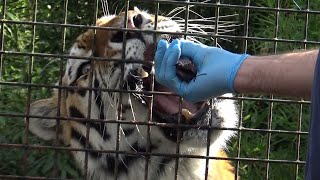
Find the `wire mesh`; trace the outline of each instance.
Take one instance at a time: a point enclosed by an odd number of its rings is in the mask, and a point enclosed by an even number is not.
[[[88,88],[63,85],[64,68],[68,59],[83,59],[83,57],[67,55],[68,51],[77,36],[88,29],[113,31],[150,33],[154,34],[154,40],[158,34],[170,34],[186,36],[196,36],[211,39],[211,42],[205,41],[210,45],[219,46],[241,53],[258,54],[275,54],[298,49],[307,49],[316,47],[320,44],[317,23],[320,18],[320,7],[316,0],[259,1],[253,2],[249,0],[237,1],[191,1],[143,0],[109,1],[109,9],[125,13],[123,28],[99,27],[84,24],[94,24],[97,18],[102,15],[100,1],[88,2],[80,1],[75,5],[67,0],[56,2],[38,2],[37,0],[16,2],[2,0],[0,25],[1,29],[0,44],[0,120],[0,179],[88,179],[89,156],[93,154],[115,154],[114,179],[119,179],[119,162],[123,155],[145,158],[144,171],[144,179],[148,179],[151,157],[165,157],[174,159],[174,179],[179,179],[178,172],[181,159],[205,159],[204,179],[209,179],[209,160],[231,160],[235,168],[234,180],[240,178],[247,179],[303,179],[308,130],[309,108],[310,100],[296,100],[273,96],[258,96],[241,95],[234,97],[219,97],[237,102],[239,118],[238,128],[219,128],[208,125],[188,125],[181,123],[182,100],[180,97],[178,120],[177,124],[155,122],[153,118],[154,110],[149,108],[146,122],[123,120],[124,105],[119,102],[116,119],[91,117],[91,97],[94,92],[105,92],[119,94],[121,103],[123,95],[136,93],[150,96],[149,107],[153,107],[153,95],[177,96],[172,93],[155,91],[153,78],[149,92],[140,92],[115,88],[96,88],[92,87],[94,73],[90,71]],[[182,128],[204,129],[209,132],[217,130],[236,131],[238,135],[229,142],[228,157],[216,157],[209,153],[211,140],[208,132],[206,151],[205,155],[183,155],[180,148]],[[156,21],[159,15],[178,7],[184,7],[184,31],[180,33],[165,32],[157,30],[157,22],[153,30],[128,29],[127,13],[133,6],[146,7],[155,14]],[[83,90],[89,92],[87,117],[63,117],[62,90]],[[147,126],[147,143],[145,151],[126,151],[120,150],[121,125],[140,126]],[[176,150],[174,154],[153,152],[150,136],[152,127],[177,128]],[[111,149],[93,149],[90,144],[90,128],[96,123],[116,125],[116,145]],[[86,124],[86,130],[84,136],[85,148],[75,148],[63,145],[59,136],[59,124],[71,122]],[[46,119],[57,123],[54,142],[50,143],[39,140],[28,132],[30,118]],[[30,104],[37,99],[50,97],[49,93],[53,88],[58,90],[57,113],[50,117],[30,114]],[[215,26],[214,30],[208,34],[190,32],[188,28],[189,21],[195,13],[215,16],[212,22]],[[240,25],[230,32],[219,34],[219,19],[230,14],[238,14],[229,18]],[[124,50],[120,59],[122,72],[120,82],[124,82],[125,64],[138,63],[148,65],[153,63],[139,60],[126,59]],[[84,152],[84,172],[80,172],[71,156],[71,152]],[[87,57],[92,67],[98,61],[111,62],[116,60],[102,57]],[[126,49],[126,43],[123,43],[122,49]],[[214,107],[213,99],[209,106]],[[122,42],[127,41],[125,34]],[[283,178],[283,174],[289,175]]]

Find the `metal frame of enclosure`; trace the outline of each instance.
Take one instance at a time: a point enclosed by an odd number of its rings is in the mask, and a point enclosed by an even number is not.
[[[240,169],[240,163],[264,164],[264,169],[265,179],[270,179],[270,175],[269,168],[271,164],[290,164],[295,166],[295,171],[292,172],[298,180],[298,173],[303,171],[305,162],[300,153],[301,145],[301,136],[307,137],[308,131],[301,128],[301,123],[303,115],[302,108],[310,105],[310,101],[306,100],[294,100],[273,96],[257,96],[239,95],[235,97],[228,98],[236,101],[239,106],[239,128],[228,128],[222,129],[228,131],[238,131],[233,141],[236,152],[228,158],[222,158],[210,156],[209,151],[206,156],[179,155],[179,143],[177,141],[176,154],[159,154],[147,152],[127,152],[119,151],[119,141],[115,150],[109,151],[96,151],[88,148],[78,149],[67,147],[60,143],[57,136],[55,141],[50,145],[40,145],[30,143],[28,139],[32,135],[28,132],[29,118],[41,118],[29,114],[30,108],[30,104],[33,100],[31,95],[39,88],[60,89],[80,89],[76,87],[70,87],[61,85],[64,64],[69,57],[81,59],[84,57],[76,57],[67,55],[66,40],[66,29],[79,28],[84,31],[90,28],[98,29],[121,30],[125,33],[129,31],[141,31],[141,30],[105,28],[76,24],[68,24],[68,7],[71,2],[64,0],[64,8],[64,23],[45,22],[37,20],[37,11],[39,11],[37,4],[37,0],[33,0],[33,9],[29,10],[34,12],[33,20],[25,21],[19,21],[8,18],[6,11],[8,4],[7,0],[1,0],[0,37],[0,95],[1,93],[1,87],[7,87],[22,88],[26,89],[27,95],[25,103],[25,113],[3,112],[0,111],[0,117],[26,119],[24,130],[24,137],[20,143],[0,142],[0,149],[5,149],[9,151],[13,149],[22,149],[24,152],[24,156],[17,164],[22,167],[28,165],[28,153],[35,151],[52,150],[56,152],[61,151],[68,153],[68,151],[82,151],[86,152],[86,161],[89,152],[124,154],[135,156],[146,156],[145,168],[148,169],[148,157],[153,156],[168,156],[176,159],[176,175],[179,164],[179,158],[199,158],[206,159],[207,165],[210,159],[226,160],[231,160],[234,164],[236,171],[236,179],[238,178]],[[306,50],[309,46],[319,46],[320,41],[312,40],[308,39],[309,16],[320,16],[320,10],[309,9],[310,0],[306,0],[304,5],[299,8],[292,8],[288,9],[280,7],[280,0],[276,0],[275,7],[265,7],[253,5],[250,0],[241,5],[228,4],[220,0],[214,1],[199,2],[189,1],[149,0],[126,0],[124,10],[127,13],[130,3],[148,3],[153,4],[155,15],[159,12],[160,5],[167,4],[180,6],[184,6],[186,10],[184,18],[186,24],[188,24],[189,14],[188,10],[192,7],[199,7],[210,8],[215,11],[215,24],[219,23],[220,10],[232,9],[242,12],[243,19],[238,29],[242,33],[236,34],[218,34],[218,26],[214,32],[206,35],[202,34],[198,34],[198,36],[211,38],[217,43],[222,39],[227,39],[233,41],[241,42],[242,46],[238,53],[245,53],[248,49],[248,44],[253,41],[257,41],[273,43],[273,54],[278,53],[278,43],[288,43],[301,44]],[[41,52],[35,51],[33,47],[30,52],[24,52],[14,51],[5,48],[6,40],[4,34],[6,24],[19,24],[32,27],[33,35],[30,40],[32,46],[34,46],[37,27],[43,26],[50,27],[60,27],[63,31],[62,38],[56,40],[61,42],[62,49],[60,54]],[[56,78],[61,82],[56,85],[51,84],[37,84],[32,82],[34,59],[37,58],[56,58],[60,59],[60,70],[61,76]],[[297,128],[294,130],[276,129],[272,127],[274,106],[275,103],[288,104],[296,104],[300,108],[296,120]],[[7,56],[14,56],[29,57],[28,66],[28,79],[23,82],[13,82],[4,80],[1,76],[4,69],[9,68],[3,65]],[[283,13],[296,13],[302,16],[304,26],[303,39],[292,39],[284,38],[278,35],[278,30],[281,25],[279,21],[279,16]],[[250,34],[250,16],[253,11],[256,12],[265,12],[274,14],[274,37],[258,37]],[[267,103],[268,117],[265,123],[265,128],[254,128],[242,126],[245,115],[243,111],[246,102]],[[246,157],[241,155],[241,151],[243,143],[241,139],[244,133],[261,133],[267,135],[265,154],[264,158],[256,157]],[[286,134],[292,136],[294,140],[296,155],[295,159],[276,159],[269,157],[272,150],[272,136],[276,134]],[[155,126],[172,127],[181,128],[187,125],[177,124],[179,125],[152,122],[152,107],[149,111],[149,122],[122,121],[115,119],[111,120],[83,118],[67,118],[61,117],[59,110],[56,117],[43,117],[60,123],[63,121],[71,120],[86,123],[88,133],[91,122],[96,122],[113,123],[118,124],[118,134],[120,124],[135,124],[144,125],[150,127]],[[57,176],[49,177],[35,177],[29,176],[27,172],[21,173],[26,175],[6,174],[1,174],[0,168],[0,179],[61,179]],[[129,91],[115,89],[105,89],[83,88],[91,93],[93,90],[124,93],[134,93]],[[96,17],[92,17],[92,23],[93,25],[99,12],[102,8],[102,3],[96,0],[94,9]],[[149,92],[135,92],[149,95],[158,94],[166,94],[170,96],[174,94],[151,91]],[[149,63],[143,61],[122,59],[122,63]],[[100,57],[88,57],[92,61],[114,61]],[[193,125],[193,128],[202,128],[215,131],[215,128],[208,126],[199,126]],[[195,36],[195,34],[190,32],[179,33],[184,36],[190,35]],[[154,30],[149,32],[157,34],[164,33]],[[119,119],[121,118],[121,104],[119,107]],[[0,106],[6,106],[2,103]],[[208,173],[208,167],[205,172]],[[147,173],[144,178],[147,179]]]

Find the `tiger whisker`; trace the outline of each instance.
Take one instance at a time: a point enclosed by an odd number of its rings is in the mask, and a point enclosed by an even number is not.
[[[106,16],[105,5],[105,1],[103,0],[101,0],[101,5],[104,16]]]
[[[172,10],[168,13],[166,15],[168,18],[171,14],[175,13],[175,12],[180,10],[181,9],[186,8],[182,6],[178,6],[180,7],[177,7]],[[173,15],[173,17],[174,17],[174,16]]]
[[[119,156],[118,156],[121,161],[126,168],[127,170],[128,168],[128,167],[121,156],[120,154]]]
[[[185,11],[185,8],[183,8],[183,9],[179,11],[175,14],[170,17],[169,19],[171,19],[175,17],[179,14]]]
[[[109,83],[111,78],[110,77],[114,70],[114,66],[112,64],[111,69],[111,74],[110,72],[106,75],[106,79],[104,80],[108,83],[106,84],[102,83],[106,86],[102,88],[108,88],[106,89],[110,88]],[[107,95],[108,100],[109,100],[111,108],[112,107],[114,107],[114,104],[112,100],[114,98],[110,97],[110,93],[102,93],[106,95]],[[100,76],[101,80],[104,81],[103,79],[104,78]],[[107,113],[109,112],[109,108],[108,107]],[[100,72],[101,74],[101,71]]]
[[[135,75],[130,72],[132,71],[129,71],[129,74],[136,79],[139,80],[141,79],[140,76]]]
[[[124,137],[124,138],[126,142],[129,146],[134,152],[139,152],[131,145],[126,137]],[[136,125],[137,130],[139,133],[139,134],[144,141],[147,142],[143,136],[142,135],[139,128],[138,129],[138,125]],[[149,161],[157,164],[164,164],[166,163],[162,163],[158,161],[152,160]],[[123,130],[121,126],[120,125],[120,129],[123,135],[125,135]],[[142,157],[146,159],[147,159],[147,157],[143,155],[140,155],[140,157]],[[132,109],[132,113],[133,112],[133,108],[130,109]],[[130,104],[131,106],[132,107],[132,104]]]
[[[109,4],[107,0],[105,1],[106,3],[105,4],[107,15],[110,15],[109,9],[109,5],[107,4]]]
[[[134,122],[135,120],[136,122],[135,115],[132,103],[130,93],[129,95],[129,103],[132,113]],[[142,135],[140,130],[137,124],[135,125],[138,132],[141,137],[144,141],[146,141]]]

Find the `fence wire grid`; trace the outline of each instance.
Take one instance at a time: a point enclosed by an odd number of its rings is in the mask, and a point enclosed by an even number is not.
[[[252,1],[248,0],[186,1],[151,0],[103,1],[98,0],[90,2],[83,0],[74,1],[64,0],[52,1],[22,0],[17,2],[2,0],[0,5],[1,13],[0,25],[1,29],[0,40],[0,179],[87,179],[89,153],[114,154],[117,158],[122,155],[151,157],[158,156],[175,159],[175,171],[173,179],[178,179],[178,171],[180,158],[206,159],[206,165],[212,160],[223,161],[230,160],[235,170],[233,179],[293,179],[303,179],[305,159],[307,147],[308,126],[310,115],[310,100],[296,100],[270,95],[240,95],[233,97],[218,97],[236,102],[239,116],[238,128],[215,128],[210,126],[188,125],[180,123],[176,124],[159,123],[152,120],[153,110],[149,108],[147,122],[121,121],[123,105],[119,105],[118,115],[117,119],[97,119],[89,116],[85,118],[60,116],[62,109],[58,110],[54,117],[30,115],[30,104],[37,100],[51,97],[53,88],[58,91],[58,107],[60,107],[63,90],[87,90],[90,98],[94,91],[116,93],[123,94],[138,93],[132,90],[88,88],[61,85],[67,58],[84,59],[80,57],[67,55],[77,36],[89,29],[101,29],[127,32],[135,30],[123,28],[104,28],[92,26],[103,13],[104,8],[112,13],[127,12],[136,6],[158,16],[167,14],[177,7],[184,8],[174,16],[184,19],[185,26],[192,18],[211,17],[210,22],[213,26],[206,33],[192,32],[186,27],[180,35],[202,37],[201,41],[209,45],[222,47],[234,52],[256,55],[275,54],[304,49],[316,48],[320,43],[317,23],[320,22],[320,0],[280,0],[270,1],[260,0]],[[228,143],[227,151],[228,157],[216,157],[209,154],[209,143],[207,143],[207,155],[188,155],[180,153],[180,141],[176,141],[176,154],[150,152],[150,144],[145,152],[123,151],[119,148],[120,125],[137,125],[146,126],[148,130],[147,142],[150,143],[150,132],[153,127],[174,128],[191,128],[206,129],[210,132],[219,129],[223,131],[237,131],[236,135]],[[86,133],[90,132],[90,123],[116,124],[117,130],[115,150],[96,150],[89,146],[89,137],[85,137],[85,148],[73,148],[62,143],[58,134],[60,130],[56,128],[56,138],[51,141],[43,141],[29,132],[29,118],[43,118],[52,120],[59,124],[70,121],[87,124]],[[85,171],[81,172],[70,153],[70,152],[85,152]],[[146,92],[137,92],[150,96],[158,94],[172,96],[172,93],[158,92],[154,90]],[[92,64],[96,61],[114,61],[99,57],[88,57]],[[140,60],[126,60],[122,58],[122,63],[136,63],[149,64]],[[149,161],[146,159],[144,180],[148,178]],[[231,22],[223,27],[218,26],[225,21]],[[88,102],[88,112],[91,112],[91,100]],[[157,30],[147,32],[159,34]],[[118,173],[117,165],[113,173]],[[206,166],[205,174],[210,173]],[[181,116],[181,105],[180,103],[179,117]],[[127,19],[123,26],[127,28]],[[209,179],[206,175],[203,179]]]

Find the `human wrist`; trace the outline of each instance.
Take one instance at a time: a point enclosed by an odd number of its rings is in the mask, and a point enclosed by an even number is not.
[[[256,68],[260,68],[258,64],[264,63],[260,61],[260,62],[257,63],[256,61],[258,61],[259,57],[255,56],[249,56],[240,66],[238,71],[234,79],[234,85],[233,83],[235,93],[246,93],[256,91],[257,86],[253,85],[255,78],[254,78],[257,71],[260,71]]]
[[[234,81],[234,88],[236,93],[246,93],[250,94],[259,93],[268,93],[273,91],[272,88],[274,88],[274,82],[276,85],[276,79],[273,78],[279,78],[279,77],[280,73],[278,69],[277,70],[279,63],[278,56],[274,55],[270,56],[249,56],[246,60],[240,67]],[[279,75],[275,75],[276,74],[279,74]]]
[[[248,54],[235,54],[237,61],[236,59],[235,63],[232,68],[231,71],[228,83],[228,88],[230,92],[231,90],[231,93],[236,93],[235,86],[234,87],[234,82],[240,68],[243,63],[249,56]]]

